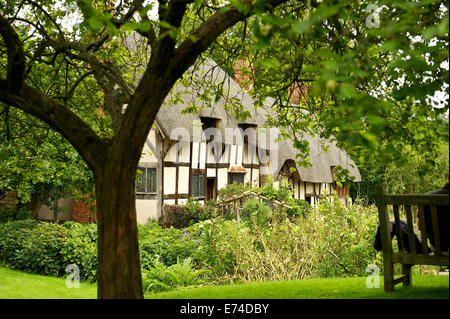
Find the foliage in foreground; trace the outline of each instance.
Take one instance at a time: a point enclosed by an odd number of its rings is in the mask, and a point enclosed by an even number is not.
[[[80,273],[80,279],[90,281],[96,281],[97,265],[97,234],[96,225],[83,225],[72,222],[67,222],[62,225],[50,223],[39,223],[34,220],[26,220],[0,224],[0,260],[8,264],[11,268],[44,275],[59,276],[65,276],[66,265],[73,264],[78,265]]]
[[[171,290],[175,288],[196,285],[202,282],[200,278],[203,273],[205,273],[205,270],[195,270],[191,258],[187,258],[181,261],[178,259],[176,264],[168,267],[161,262],[158,255],[153,260],[153,264],[148,270],[144,269],[142,271],[144,291],[148,292],[150,291],[154,292]]]
[[[13,208],[2,206],[0,206],[0,223],[5,223],[10,221],[21,220],[32,219],[35,215],[30,211],[23,207],[17,208]]]
[[[263,281],[272,281],[316,278],[366,276],[366,266],[373,263],[381,267],[380,256],[372,247],[377,225],[377,212],[374,206],[366,207],[357,205],[347,206],[341,203],[334,194],[319,202],[318,206],[306,213],[295,218],[281,211],[270,211],[271,219],[265,218],[266,207],[261,213],[255,206],[250,218],[239,223],[219,217],[203,221],[183,229],[163,228],[154,221],[138,227],[139,243],[144,287],[147,292],[163,291],[206,282],[214,284]],[[95,281],[97,267],[96,251],[97,233],[95,224],[85,225],[69,222],[59,225],[26,220],[0,224],[0,259],[12,268],[46,275],[65,276],[65,266],[72,263],[79,265],[82,280]],[[266,223],[261,222],[260,214],[266,219]]]
[[[281,214],[274,215],[272,224],[262,227],[257,221],[250,227],[221,219],[217,219],[203,223],[204,230],[202,237],[204,244],[204,248],[208,251],[209,263],[214,269],[218,281],[229,280],[233,282],[238,281],[245,281],[287,280],[323,277],[348,276],[360,276],[365,274],[366,265],[377,263],[378,257],[372,246],[377,224],[376,208],[372,207],[366,208],[358,206],[345,206],[335,196],[324,200],[313,210],[307,215],[294,220],[287,218]]]

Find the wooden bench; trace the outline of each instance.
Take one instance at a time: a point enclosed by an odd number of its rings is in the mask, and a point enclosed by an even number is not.
[[[424,265],[449,266],[449,251],[441,251],[441,244],[439,234],[439,229],[436,206],[449,206],[449,194],[429,195],[387,195],[383,186],[378,185],[376,191],[376,204],[378,209],[382,249],[383,253],[384,279],[384,287],[385,291],[393,291],[395,285],[401,282],[406,286],[412,286],[411,269],[413,265]],[[395,225],[400,225],[400,214],[403,212],[406,216],[406,220],[408,236],[409,251],[405,249],[405,245],[400,227],[395,227],[395,233],[397,240],[398,249],[394,250],[391,235],[390,224],[391,220],[389,216],[393,214]],[[428,250],[428,242],[426,234],[426,225],[424,217],[424,207],[428,207],[431,214],[431,221],[434,240],[433,252]],[[420,230],[420,238],[422,242],[421,253],[417,253],[417,249],[415,241],[414,224],[415,219],[417,219],[417,229]],[[399,278],[394,278],[394,263],[402,264],[402,274]]]

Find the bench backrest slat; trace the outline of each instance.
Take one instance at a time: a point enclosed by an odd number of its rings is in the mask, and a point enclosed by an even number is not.
[[[396,231],[396,236],[399,240],[398,241],[398,245],[399,251],[404,252],[405,248],[404,242],[403,241],[403,237],[401,233],[401,227],[395,227]],[[394,215],[395,225],[400,225],[399,207],[398,205],[394,205],[393,208]]]
[[[384,194],[384,201],[386,205],[407,205],[416,206],[420,205],[425,206],[429,206],[433,205],[440,206],[448,206],[449,202],[448,195],[440,194],[426,195],[422,194],[412,195],[411,194],[399,195],[398,194],[388,195]]]
[[[385,257],[391,258],[390,255],[394,252],[393,250],[389,226],[390,222],[388,205],[392,207],[396,229],[395,233],[399,250],[398,255],[406,254],[412,257],[415,256],[429,256],[428,249],[428,245],[426,219],[431,220],[431,229],[433,233],[434,245],[434,256],[442,256],[439,230],[438,217],[436,206],[449,206],[449,196],[441,194],[423,195],[424,194],[412,195],[386,195],[385,191],[383,187],[377,187],[376,199],[379,217],[382,247]],[[414,222],[412,206],[417,206],[418,210],[418,227],[420,231],[420,237],[422,242],[421,246],[423,253],[417,255],[416,239],[414,231]],[[407,235],[409,247],[409,252],[405,249],[406,242],[402,235],[400,220],[401,220],[400,213],[403,210],[406,215]],[[430,208],[427,212],[424,207]],[[429,213],[431,215],[424,216]]]
[[[423,206],[419,205],[418,208],[419,228],[421,236],[423,254],[427,256],[428,254],[428,248],[427,241],[426,228],[424,214],[424,210]]]
[[[407,226],[408,238],[410,249],[411,254],[416,255],[417,250],[416,248],[414,236],[414,226],[413,222],[411,206],[410,205],[406,205],[404,206],[406,215],[407,222]]]
[[[435,251],[436,255],[441,255],[440,235],[439,233],[438,220],[436,206],[432,205],[434,206],[431,206],[432,225],[434,241]]]

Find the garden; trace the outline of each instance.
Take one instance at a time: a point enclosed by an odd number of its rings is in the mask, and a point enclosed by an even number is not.
[[[158,222],[150,220],[146,225],[139,225],[138,232],[143,288],[146,298],[212,298],[219,296],[226,298],[401,298],[423,297],[448,298],[448,276],[427,276],[435,273],[436,267],[417,266],[416,273],[419,292],[409,293],[400,288],[400,295],[389,294],[382,296],[383,289],[368,289],[365,284],[368,264],[382,268],[381,255],[372,248],[378,222],[376,206],[366,206],[358,204],[344,205],[335,194],[326,194],[314,208],[307,203],[293,198],[288,183],[282,181],[276,188],[270,180],[264,187],[251,189],[267,198],[282,199],[291,209],[250,198],[243,201],[239,220],[229,211],[221,212],[216,202],[210,201],[204,206],[191,197],[184,206],[169,207]],[[92,298],[97,274],[97,227],[94,223],[85,225],[73,222],[66,222],[62,224],[39,222],[23,214],[0,224],[0,259],[3,266],[0,270],[8,277],[17,275],[6,271],[19,270],[25,273],[64,278],[71,275],[66,266],[76,264],[87,297]],[[238,184],[231,184],[220,191],[219,200],[247,191],[248,187]],[[1,290],[7,297],[8,283],[0,282]],[[84,298],[78,294],[73,298]]]

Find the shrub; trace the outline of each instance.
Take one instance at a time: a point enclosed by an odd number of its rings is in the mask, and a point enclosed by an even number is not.
[[[314,210],[310,219],[314,224],[315,230],[315,234],[318,244],[318,250],[323,252],[319,259],[317,270],[319,277],[328,277],[348,275],[354,276],[358,275],[361,276],[365,275],[366,266],[371,263],[375,264],[379,262],[376,251],[373,248],[373,242],[376,232],[376,228],[378,224],[377,211],[374,206],[366,207],[356,205],[348,206],[342,203],[335,194],[322,199]]]
[[[264,202],[253,199],[249,199],[244,205],[241,216],[243,221],[249,225],[256,224],[261,227],[269,225],[269,217],[271,217],[271,210],[269,206]]]
[[[24,271],[46,275],[61,276],[65,275],[65,267],[69,264],[75,264],[79,267],[81,280],[94,281],[96,278],[97,264],[97,239],[96,224],[84,225],[72,222],[67,222],[62,225],[50,223],[39,223],[34,220],[25,220],[6,223],[0,225],[0,258],[12,268],[20,269]]]
[[[145,292],[156,292],[167,291],[172,289],[167,275],[168,267],[166,266],[160,261],[159,256],[151,256],[152,261],[151,262],[151,266],[141,269],[142,275],[143,288]]]
[[[200,277],[206,271],[202,270],[198,270],[194,269],[191,258],[187,258],[181,261],[178,259],[176,264],[168,267],[160,261],[159,256],[155,256],[153,259],[153,266],[147,270],[146,269],[142,269],[143,287],[146,292],[150,291],[155,292],[165,291],[180,287],[184,287],[199,284],[201,281]]]
[[[21,220],[19,221],[13,221],[2,224],[0,224],[0,260],[9,264],[14,260],[15,252],[22,247],[18,244],[22,242],[28,231],[38,226],[38,222],[34,220]]]
[[[156,223],[151,221],[145,225],[139,225],[139,238],[141,261],[141,266],[147,270],[154,265],[152,264],[154,256],[159,255],[162,263],[167,266],[170,266],[177,263],[177,258],[184,259],[192,256],[199,245],[195,234],[188,228],[184,229],[168,228],[163,228]]]
[[[235,195],[242,194],[242,193],[251,189],[251,187],[238,183],[235,182],[231,184],[228,184],[224,187],[219,190],[218,192],[218,196],[219,200],[223,200],[231,197]]]
[[[62,249],[64,240],[67,235],[67,230],[60,225],[49,223],[39,223],[38,226],[28,230],[23,230],[23,235],[18,238],[19,249],[16,249],[13,259],[10,262],[11,267],[19,269],[24,271],[46,275],[61,276],[64,274],[64,270],[66,266],[64,263],[64,257],[62,254]]]
[[[68,231],[62,246],[62,254],[64,258],[64,265],[75,264],[79,267],[80,275],[80,279],[92,282],[96,280],[97,272],[97,228],[96,224],[90,224],[84,225],[73,222],[65,222],[63,225]]]
[[[240,281],[287,280],[320,277],[347,276],[366,276],[365,269],[368,264],[379,264],[379,256],[372,246],[377,224],[377,212],[375,207],[345,206],[334,196],[324,199],[318,206],[307,214],[296,219],[284,218],[273,218],[270,227],[253,222],[251,229],[244,223],[239,224],[218,218],[214,220],[204,222],[201,245],[197,252],[202,252],[201,259],[213,269],[216,282]]]
[[[4,223],[17,220],[21,220],[32,219],[34,218],[34,214],[30,211],[23,207],[19,208],[7,207],[0,206],[0,223]]]
[[[178,229],[185,228],[197,222],[211,218],[215,215],[216,211],[213,203],[209,202],[204,206],[194,198],[190,197],[185,205],[164,205],[163,213],[159,220],[159,224],[164,228],[168,228],[173,227]]]
[[[169,205],[165,204],[163,210],[163,212],[159,220],[159,224],[164,228],[168,228],[173,227],[177,229],[189,226],[189,218],[186,207],[183,205]]]

